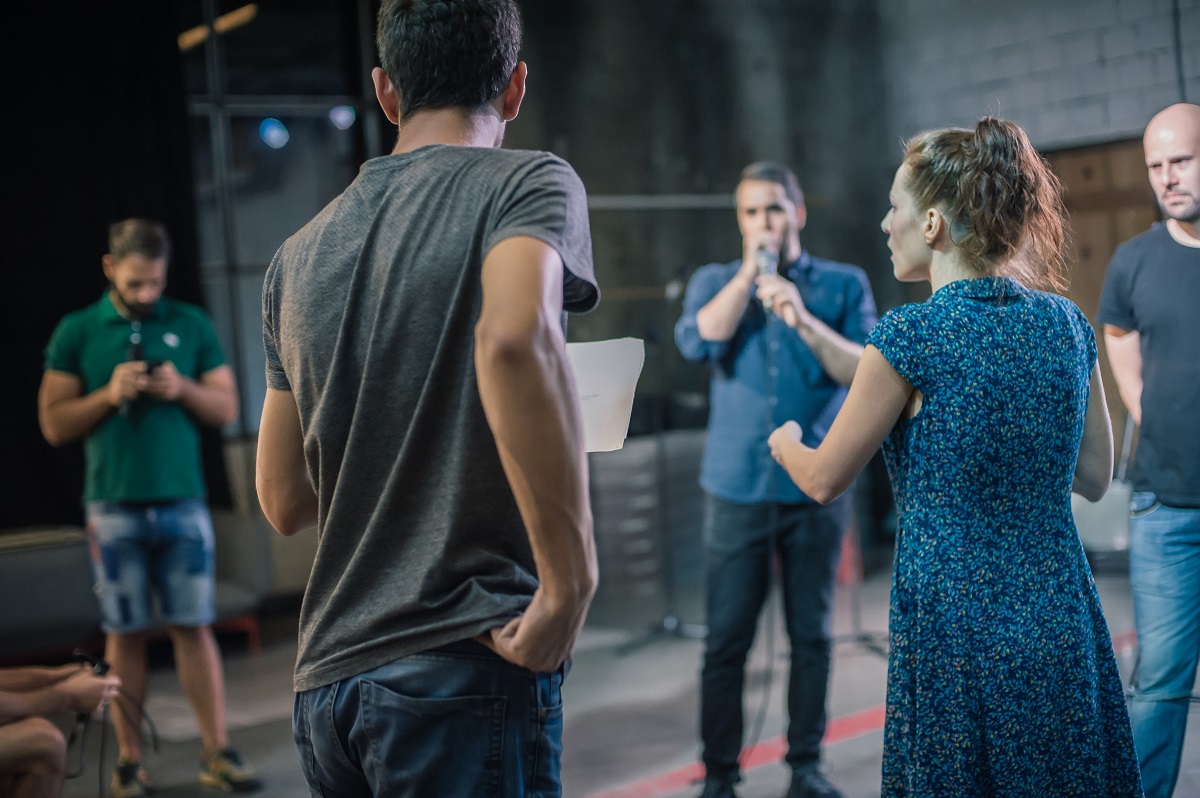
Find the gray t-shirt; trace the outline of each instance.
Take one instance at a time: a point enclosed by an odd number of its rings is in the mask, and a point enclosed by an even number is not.
[[[537,583],[531,548],[479,399],[473,358],[474,330],[482,303],[481,266],[488,251],[502,239],[527,235],[552,245],[564,260],[564,310],[585,312],[597,303],[585,190],[574,170],[559,157],[541,152],[435,145],[367,161],[352,184],[278,250],[266,274],[262,298],[267,386],[292,391],[298,407],[309,474],[319,499],[318,548],[301,609],[295,690],[308,690],[370,670],[404,655],[475,636],[516,616],[528,604]]]

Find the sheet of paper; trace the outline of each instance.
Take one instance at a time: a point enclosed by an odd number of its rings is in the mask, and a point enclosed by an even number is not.
[[[612,451],[622,448],[628,432],[635,387],[644,363],[644,342],[639,338],[621,338],[592,342],[567,343],[566,349],[574,374],[582,411],[587,452]]]

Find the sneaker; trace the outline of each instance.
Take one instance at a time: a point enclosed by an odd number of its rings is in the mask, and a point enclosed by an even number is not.
[[[843,798],[842,792],[829,782],[816,767],[793,773],[790,787],[785,798]]]
[[[113,798],[135,798],[146,795],[150,790],[146,774],[138,761],[118,760],[112,777],[109,796]]]
[[[202,761],[199,777],[200,784],[229,792],[242,793],[255,791],[260,788],[261,784],[254,770],[245,763],[239,751],[232,747],[227,747]]]
[[[733,787],[734,781],[723,778],[710,777],[705,780],[704,790],[698,798],[738,798]]]

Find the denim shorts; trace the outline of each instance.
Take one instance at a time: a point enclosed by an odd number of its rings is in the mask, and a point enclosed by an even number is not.
[[[135,504],[102,501],[85,503],[85,513],[96,589],[106,633],[134,633],[162,624],[191,627],[210,625],[215,617],[214,586],[214,533],[207,504],[199,498],[167,503]]]

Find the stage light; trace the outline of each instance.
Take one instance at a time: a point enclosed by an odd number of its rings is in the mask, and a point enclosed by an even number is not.
[[[356,117],[356,113],[353,107],[346,105],[340,105],[330,108],[328,115],[330,120],[334,126],[341,130],[347,130],[355,123]]]
[[[272,118],[266,118],[260,123],[259,130],[260,138],[270,147],[274,149],[279,149],[286,145],[290,139],[290,135],[286,127],[279,120]]]

